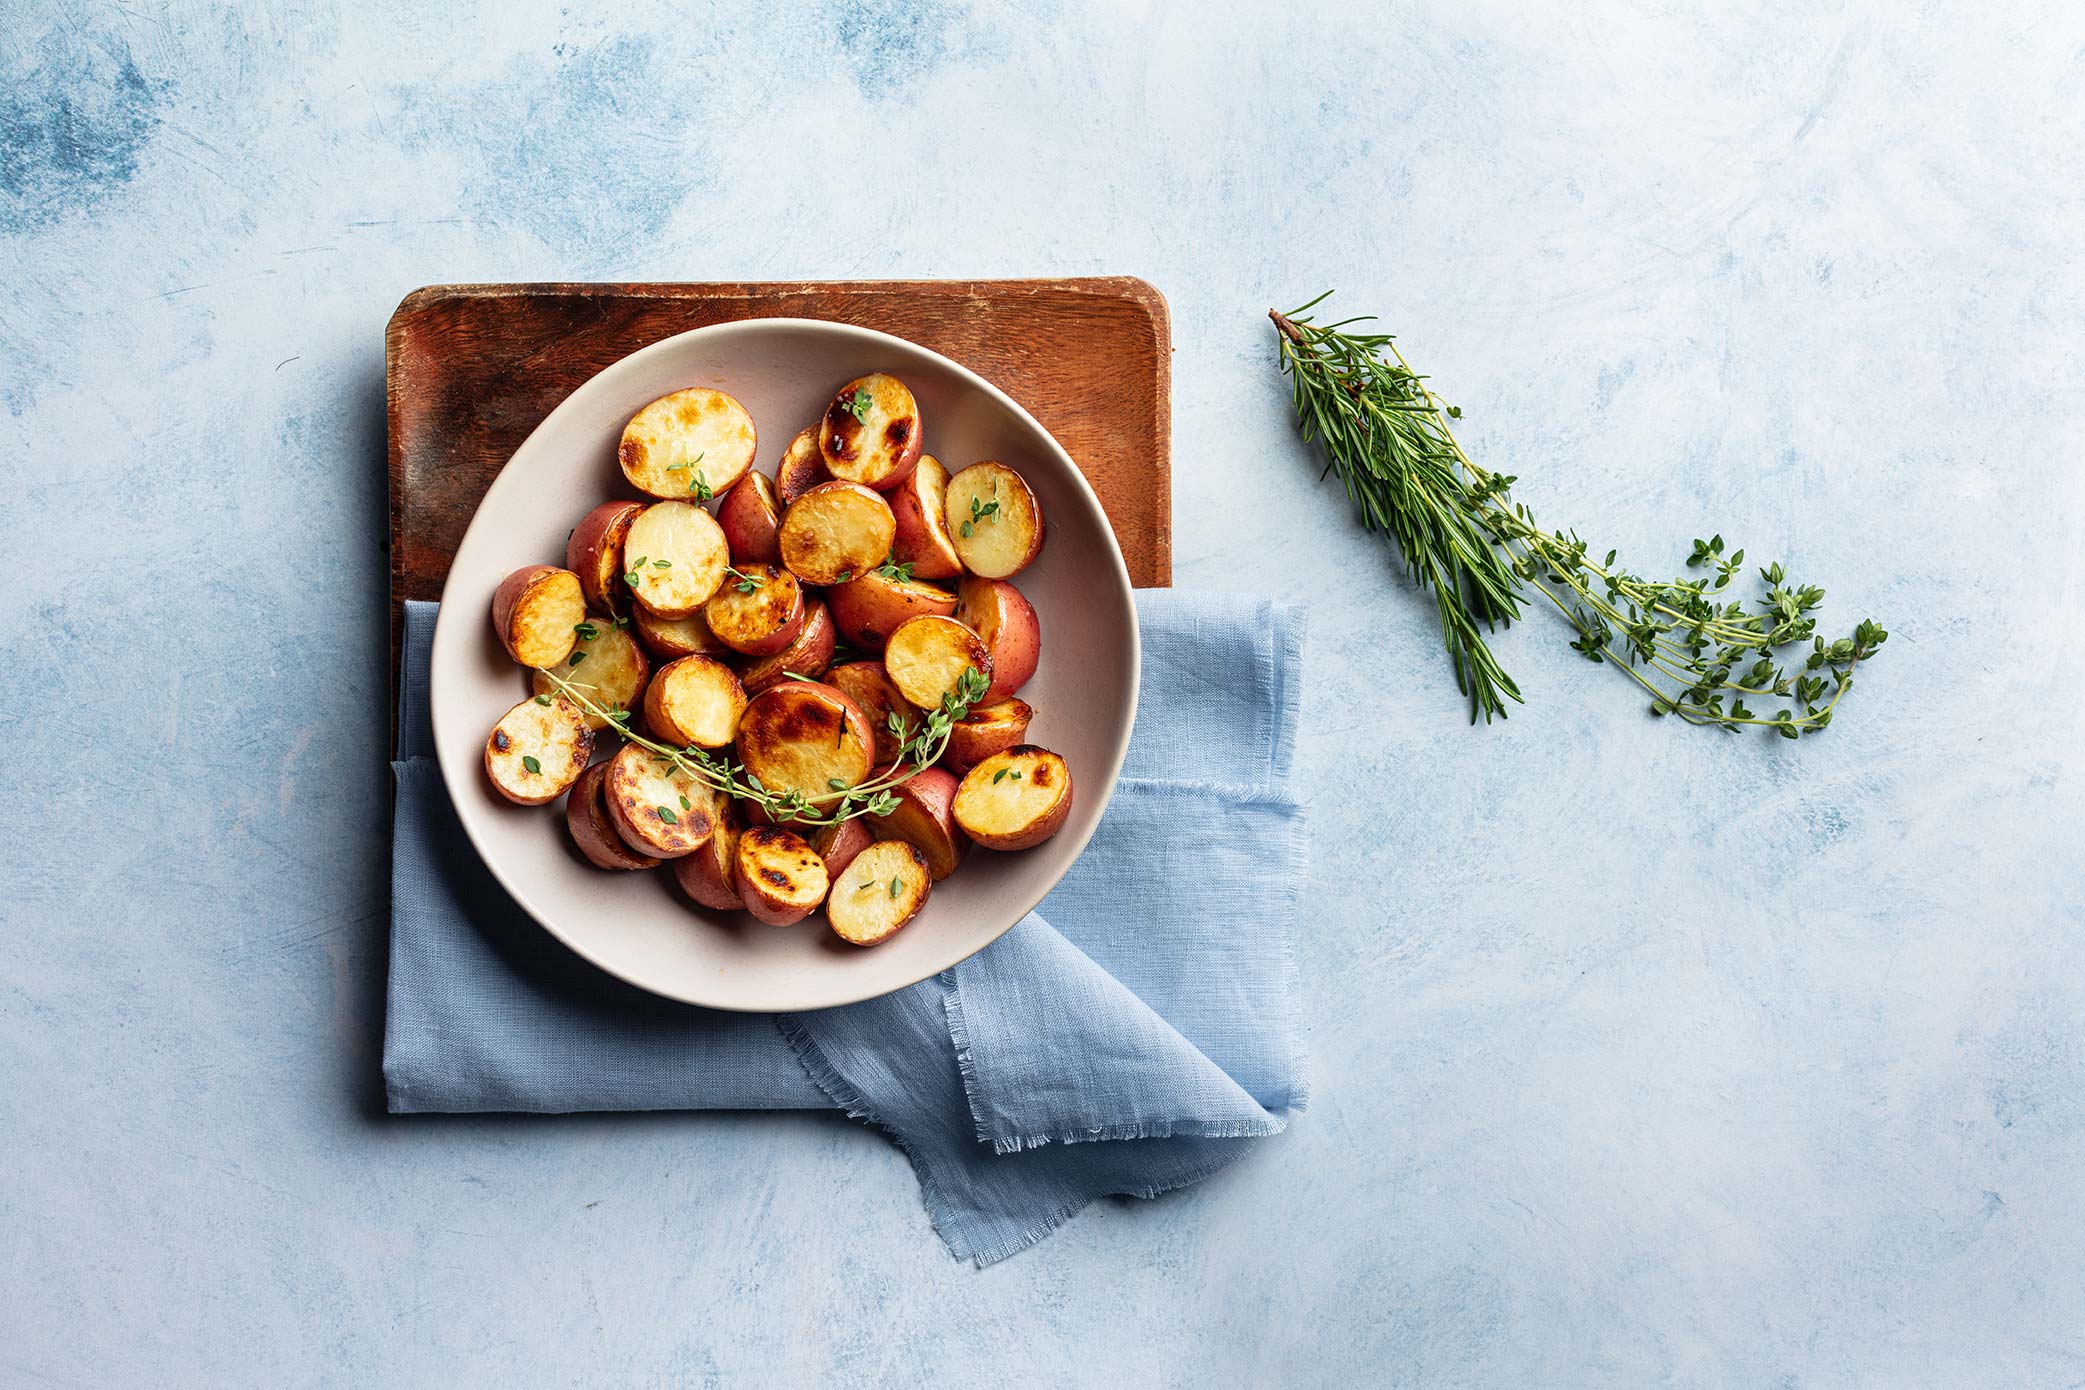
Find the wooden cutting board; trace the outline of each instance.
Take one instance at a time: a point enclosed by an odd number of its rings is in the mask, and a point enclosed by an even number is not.
[[[1114,278],[1040,280],[701,284],[505,284],[429,286],[408,294],[388,323],[386,338],[393,675],[406,599],[437,599],[456,549],[485,489],[521,442],[566,395],[606,366],[644,345],[695,327],[751,317],[806,317],[856,324],[895,334],[948,356],[1003,388],[1047,428],[1080,466],[1105,507],[1136,587],[1170,584],[1170,328],[1165,298],[1142,279]]]

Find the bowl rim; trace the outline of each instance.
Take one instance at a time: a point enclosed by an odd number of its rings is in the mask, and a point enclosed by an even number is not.
[[[734,320],[694,328],[650,343],[616,359],[575,387],[529,432],[488,486],[458,542],[458,555],[467,547],[489,503],[504,489],[522,486],[511,465],[532,452],[563,415],[583,413],[593,395],[607,392],[604,380],[643,360],[665,356],[694,339],[723,339],[784,329],[808,329],[853,342],[871,352],[922,354],[948,370],[968,389],[979,391],[1030,429],[1070,480],[1074,492],[1100,521],[1108,585],[1126,619],[1129,641],[1128,704],[1116,728],[1095,788],[1095,811],[1084,833],[1070,847],[1063,868],[995,929],[961,953],[941,960],[915,977],[866,993],[846,986],[823,993],[808,988],[804,999],[779,1008],[752,1005],[691,990],[612,965],[554,922],[488,851],[475,820],[483,814],[458,793],[460,779],[477,775],[479,758],[449,751],[463,742],[441,738],[444,724],[463,715],[442,716],[441,682],[435,678],[446,648],[465,639],[465,625],[483,625],[485,614],[460,612],[464,604],[449,602],[459,572],[453,561],[444,582],[429,654],[430,734],[440,772],[467,839],[489,873],[535,923],[593,967],[655,995],[723,1012],[760,1013],[799,1012],[850,1004],[895,993],[961,963],[993,943],[1027,917],[1079,859],[1104,816],[1120,776],[1137,713],[1141,681],[1141,635],[1131,578],[1105,509],[1076,462],[1048,430],[1011,395],[962,363],[906,338],[862,326],[815,318],[777,316]]]

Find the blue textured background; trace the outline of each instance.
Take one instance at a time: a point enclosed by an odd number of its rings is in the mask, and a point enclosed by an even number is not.
[[[452,1382],[460,1365],[522,1381],[1064,1381],[1352,1384],[2068,1384],[2085,1378],[2084,640],[2079,330],[2085,326],[2085,15],[2069,4],[1594,5],[1539,19],[1501,2],[1344,11],[1240,5],[701,7],[598,19],[556,3],[191,5],[0,1],[0,402],[8,716],[0,985],[0,1381]],[[1175,1199],[1095,1209],[1037,1250],[979,1275],[941,1252],[900,1155],[863,1128],[824,1116],[387,1120],[376,1113],[385,813],[381,326],[408,289],[442,280],[984,275],[1139,272],[1172,297],[1178,582],[1282,589],[1316,608],[1300,767],[1316,826],[1302,971],[1313,1017],[1313,1111],[1234,1171]],[[1501,729],[1464,728],[1427,613],[1293,440],[1262,314],[1331,286],[1387,319],[1468,416],[1465,441],[1548,519],[1661,570],[1712,529],[1827,586],[1833,627],[1872,613],[1895,634],[1830,735],[1799,746],[1673,728],[1539,621],[1500,644],[1532,700]]]

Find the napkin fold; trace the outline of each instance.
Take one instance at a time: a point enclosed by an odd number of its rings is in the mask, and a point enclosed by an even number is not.
[[[1302,811],[1288,790],[1300,685],[1301,610],[1249,597],[1154,590],[1137,593],[1143,652],[1139,712],[1122,778],[1089,847],[1041,907],[990,947],[938,976],[882,998],[819,1012],[774,1016],[712,1012],[647,995],[581,961],[525,916],[487,872],[462,832],[432,756],[425,678],[435,605],[407,605],[393,858],[392,943],[383,1066],[393,1112],[838,1108],[885,1131],[912,1161],[932,1223],[953,1254],[984,1265],[1018,1252],[1100,1195],[1152,1196],[1200,1180],[1237,1159],[1251,1140],[1280,1132],[1306,1098],[1291,939],[1303,877]]]

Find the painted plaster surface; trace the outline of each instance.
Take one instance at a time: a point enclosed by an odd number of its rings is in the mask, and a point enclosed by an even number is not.
[[[2085,1380],[2085,544],[2084,14],[2065,4],[1509,5],[578,6],[0,1],[0,535],[10,756],[0,768],[0,1063],[0,1382],[13,1384],[954,1383],[1428,1385],[2070,1385]],[[1177,582],[1284,590],[1315,606],[1299,769],[1316,825],[1301,968],[1312,1026],[1312,1110],[1220,1179],[1163,1201],[1097,1207],[1036,1250],[979,1275],[937,1246],[902,1158],[871,1132],[830,1115],[385,1119],[375,1073],[386,918],[382,324],[412,287],[445,280],[952,276],[1141,273],[1170,295],[1175,332]],[[1530,700],[1504,727],[1466,728],[1427,611],[1293,439],[1262,313],[1325,289],[1388,322],[1466,416],[1465,442],[1546,518],[1662,571],[1711,530],[1828,588],[1828,623],[1874,616],[1894,634],[1829,735],[1799,746],[1671,728],[1539,618],[1499,643]]]

